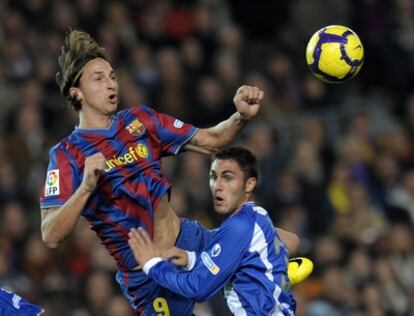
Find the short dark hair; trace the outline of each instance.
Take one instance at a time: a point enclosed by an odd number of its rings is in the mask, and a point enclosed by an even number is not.
[[[238,164],[240,168],[243,172],[246,180],[251,177],[256,178],[258,182],[259,180],[258,163],[256,158],[252,152],[242,147],[232,146],[234,147],[226,147],[219,150],[213,155],[212,161],[219,159],[220,160],[235,160]]]
[[[76,99],[76,97],[70,95],[69,91],[71,87],[77,87],[79,83],[80,72],[89,61],[96,58],[100,58],[107,60],[104,50],[88,33],[76,30],[70,30],[65,39],[64,45],[61,48],[61,54],[58,59],[59,69],[55,77],[61,93],[66,99],[69,105],[73,106],[78,112],[81,107],[80,101]]]

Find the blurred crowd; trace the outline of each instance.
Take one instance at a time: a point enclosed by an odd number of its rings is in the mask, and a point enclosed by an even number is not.
[[[410,0],[297,0],[290,1],[247,0],[136,0],[114,1],[92,0],[2,0],[0,5],[0,285],[47,309],[46,315],[75,316],[127,316],[133,314],[114,281],[115,265],[85,221],[81,220],[73,234],[55,250],[47,249],[41,239],[38,197],[43,187],[48,159],[48,149],[71,131],[77,122],[77,113],[66,105],[54,80],[61,45],[69,27],[89,32],[104,46],[117,73],[122,108],[145,104],[200,127],[208,127],[226,118],[235,111],[232,100],[237,87],[243,84],[257,85],[265,91],[265,100],[258,118],[252,120],[237,142],[256,153],[261,165],[261,180],[256,200],[269,211],[276,225],[300,235],[302,241],[299,253],[312,259],[316,267],[311,278],[294,288],[298,304],[297,316],[383,315],[414,316],[414,143],[414,2]],[[304,54],[307,41],[315,31],[328,24],[348,25],[360,35],[365,48],[366,60],[360,74],[349,82],[339,85],[329,85],[315,79],[307,69]],[[209,157],[188,153],[177,158],[165,158],[162,171],[173,184],[172,204],[179,215],[199,220],[207,227],[215,227],[223,220],[213,212],[208,186]],[[197,305],[196,316],[230,316],[220,294],[208,302]]]

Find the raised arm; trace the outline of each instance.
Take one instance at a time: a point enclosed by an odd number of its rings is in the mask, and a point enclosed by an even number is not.
[[[244,85],[238,89],[234,97],[233,101],[238,111],[235,113],[226,120],[210,128],[199,129],[198,131],[185,147],[186,150],[190,150],[207,154],[211,154],[218,149],[231,143],[241,131],[243,128],[252,117],[256,116],[260,108],[260,104],[264,96],[264,92],[257,87],[255,87]]]
[[[95,189],[100,175],[104,171],[105,158],[100,152],[85,159],[85,164],[83,181],[79,187],[74,193],[62,206],[42,209],[42,219],[41,226],[42,238],[46,245],[51,248],[56,248],[61,241],[73,230],[90,196]]]

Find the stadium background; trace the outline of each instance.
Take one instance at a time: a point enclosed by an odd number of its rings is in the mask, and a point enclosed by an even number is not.
[[[238,143],[248,147],[260,158],[262,177],[256,200],[270,211],[276,225],[296,233],[302,238],[300,253],[313,259],[317,267],[313,276],[294,290],[298,303],[298,315],[405,315],[414,315],[414,252],[413,248],[414,192],[413,136],[414,130],[414,96],[412,86],[414,75],[414,2],[409,0],[297,0],[291,1],[199,0],[166,1],[32,0],[2,0],[0,7],[0,286],[12,289],[29,300],[46,308],[46,315],[75,316],[129,316],[128,305],[114,283],[114,263],[82,219],[73,234],[55,250],[48,250],[41,241],[38,196],[44,181],[48,148],[70,132],[77,121],[77,114],[65,105],[54,81],[60,45],[69,26],[88,31],[105,47],[118,73],[122,103],[126,107],[143,103],[201,127],[210,126],[224,119],[234,111],[232,97],[237,87],[244,83],[261,86],[266,95],[260,116],[250,123]],[[305,65],[304,51],[308,39],[317,29],[330,24],[348,25],[362,38],[366,53],[366,62],[358,76],[346,84],[329,86],[313,78]],[[164,173],[173,184],[172,204],[180,215],[200,220],[209,228],[218,225],[222,219],[214,215],[208,191],[208,158],[197,154],[186,154],[177,159],[165,159],[163,167]],[[197,316],[230,315],[219,294],[211,301],[197,307]]]

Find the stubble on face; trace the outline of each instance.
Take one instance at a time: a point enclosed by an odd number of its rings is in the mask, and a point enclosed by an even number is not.
[[[220,214],[225,214],[229,215],[235,212],[247,200],[245,176],[243,172],[236,161],[231,159],[225,160],[216,159],[211,165],[210,174],[210,187],[213,199],[213,205],[216,212]]]
[[[87,111],[89,109],[102,114],[112,114],[117,110],[118,104],[118,88],[115,76],[114,71],[109,63],[103,59],[99,58],[96,58],[85,65],[81,76],[79,89],[82,96],[82,110]]]

